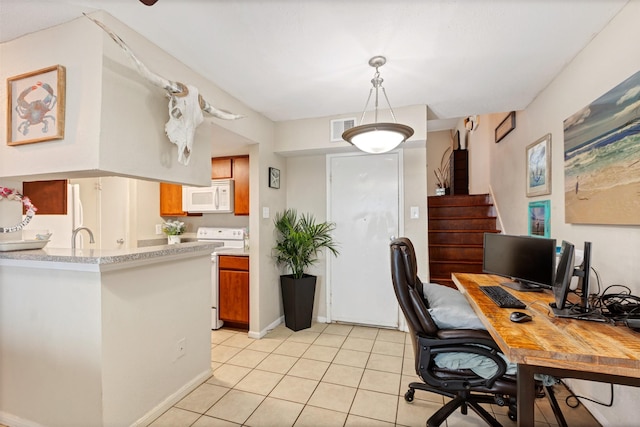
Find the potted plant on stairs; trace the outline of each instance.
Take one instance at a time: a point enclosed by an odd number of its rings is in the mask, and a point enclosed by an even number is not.
[[[321,249],[327,248],[334,256],[339,255],[331,233],[335,228],[335,224],[328,222],[317,223],[312,215],[306,214],[298,215],[296,209],[288,209],[283,212],[276,214],[274,220],[277,236],[273,255],[277,264],[290,270],[292,274],[280,275],[286,327],[295,331],[311,327],[316,281],[317,277],[305,273],[305,269],[316,262]]]

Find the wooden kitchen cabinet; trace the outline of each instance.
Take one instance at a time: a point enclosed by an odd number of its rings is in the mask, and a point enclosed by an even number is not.
[[[232,158],[228,157],[223,157],[219,158],[211,158],[211,179],[229,179],[233,177],[233,162]]]
[[[160,216],[202,216],[202,213],[191,213],[183,211],[182,206],[182,185],[160,182]]]
[[[51,215],[67,215],[67,180],[51,180],[49,181],[41,181],[23,182],[23,186],[22,193],[25,197],[29,197],[31,201],[37,208],[37,212],[40,216],[44,214]],[[26,214],[26,208],[23,206],[23,213]]]
[[[236,256],[220,255],[218,258],[219,312],[220,319],[228,323],[242,327],[248,327],[249,323],[249,258],[245,256]]]
[[[220,157],[212,158],[212,179],[234,179],[234,213],[236,216],[249,215],[249,156],[234,156],[230,157]]]
[[[185,216],[188,214],[182,210],[182,185],[166,183],[160,182],[160,216]]]
[[[233,178],[235,182],[234,185],[234,211],[235,215],[249,215],[249,156],[244,156],[242,157],[237,157],[233,158]]]

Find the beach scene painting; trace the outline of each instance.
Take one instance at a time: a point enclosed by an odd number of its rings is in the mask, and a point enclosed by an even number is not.
[[[640,71],[639,71],[581,110],[564,121],[565,219],[567,223],[596,224],[640,225]]]

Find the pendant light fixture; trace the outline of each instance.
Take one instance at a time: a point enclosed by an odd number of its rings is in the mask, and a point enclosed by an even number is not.
[[[374,76],[371,82],[373,86],[370,90],[360,122],[360,125],[349,129],[343,132],[342,138],[364,152],[377,154],[387,152],[393,149],[413,135],[414,131],[412,128],[406,125],[396,123],[396,119],[390,104],[384,87],[382,86],[383,80],[380,76],[379,68],[387,62],[385,56],[375,56],[369,60],[369,65],[375,68]],[[394,123],[378,123],[379,90],[381,90],[389,108]],[[375,100],[374,123],[368,124],[363,124],[368,104],[375,89]]]

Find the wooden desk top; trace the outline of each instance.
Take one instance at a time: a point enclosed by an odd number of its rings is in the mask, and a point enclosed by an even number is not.
[[[472,307],[506,356],[513,362],[536,366],[541,366],[640,378],[640,334],[625,326],[615,326],[611,324],[554,317],[548,304],[554,301],[551,291],[537,292],[521,292],[504,288],[527,305],[527,309],[514,309],[500,308],[480,290],[479,286],[498,285],[506,280],[498,276],[479,274],[453,273],[452,278],[459,290],[466,296]],[[534,320],[524,323],[515,323],[510,321],[509,316],[514,311],[522,311],[531,315]]]

